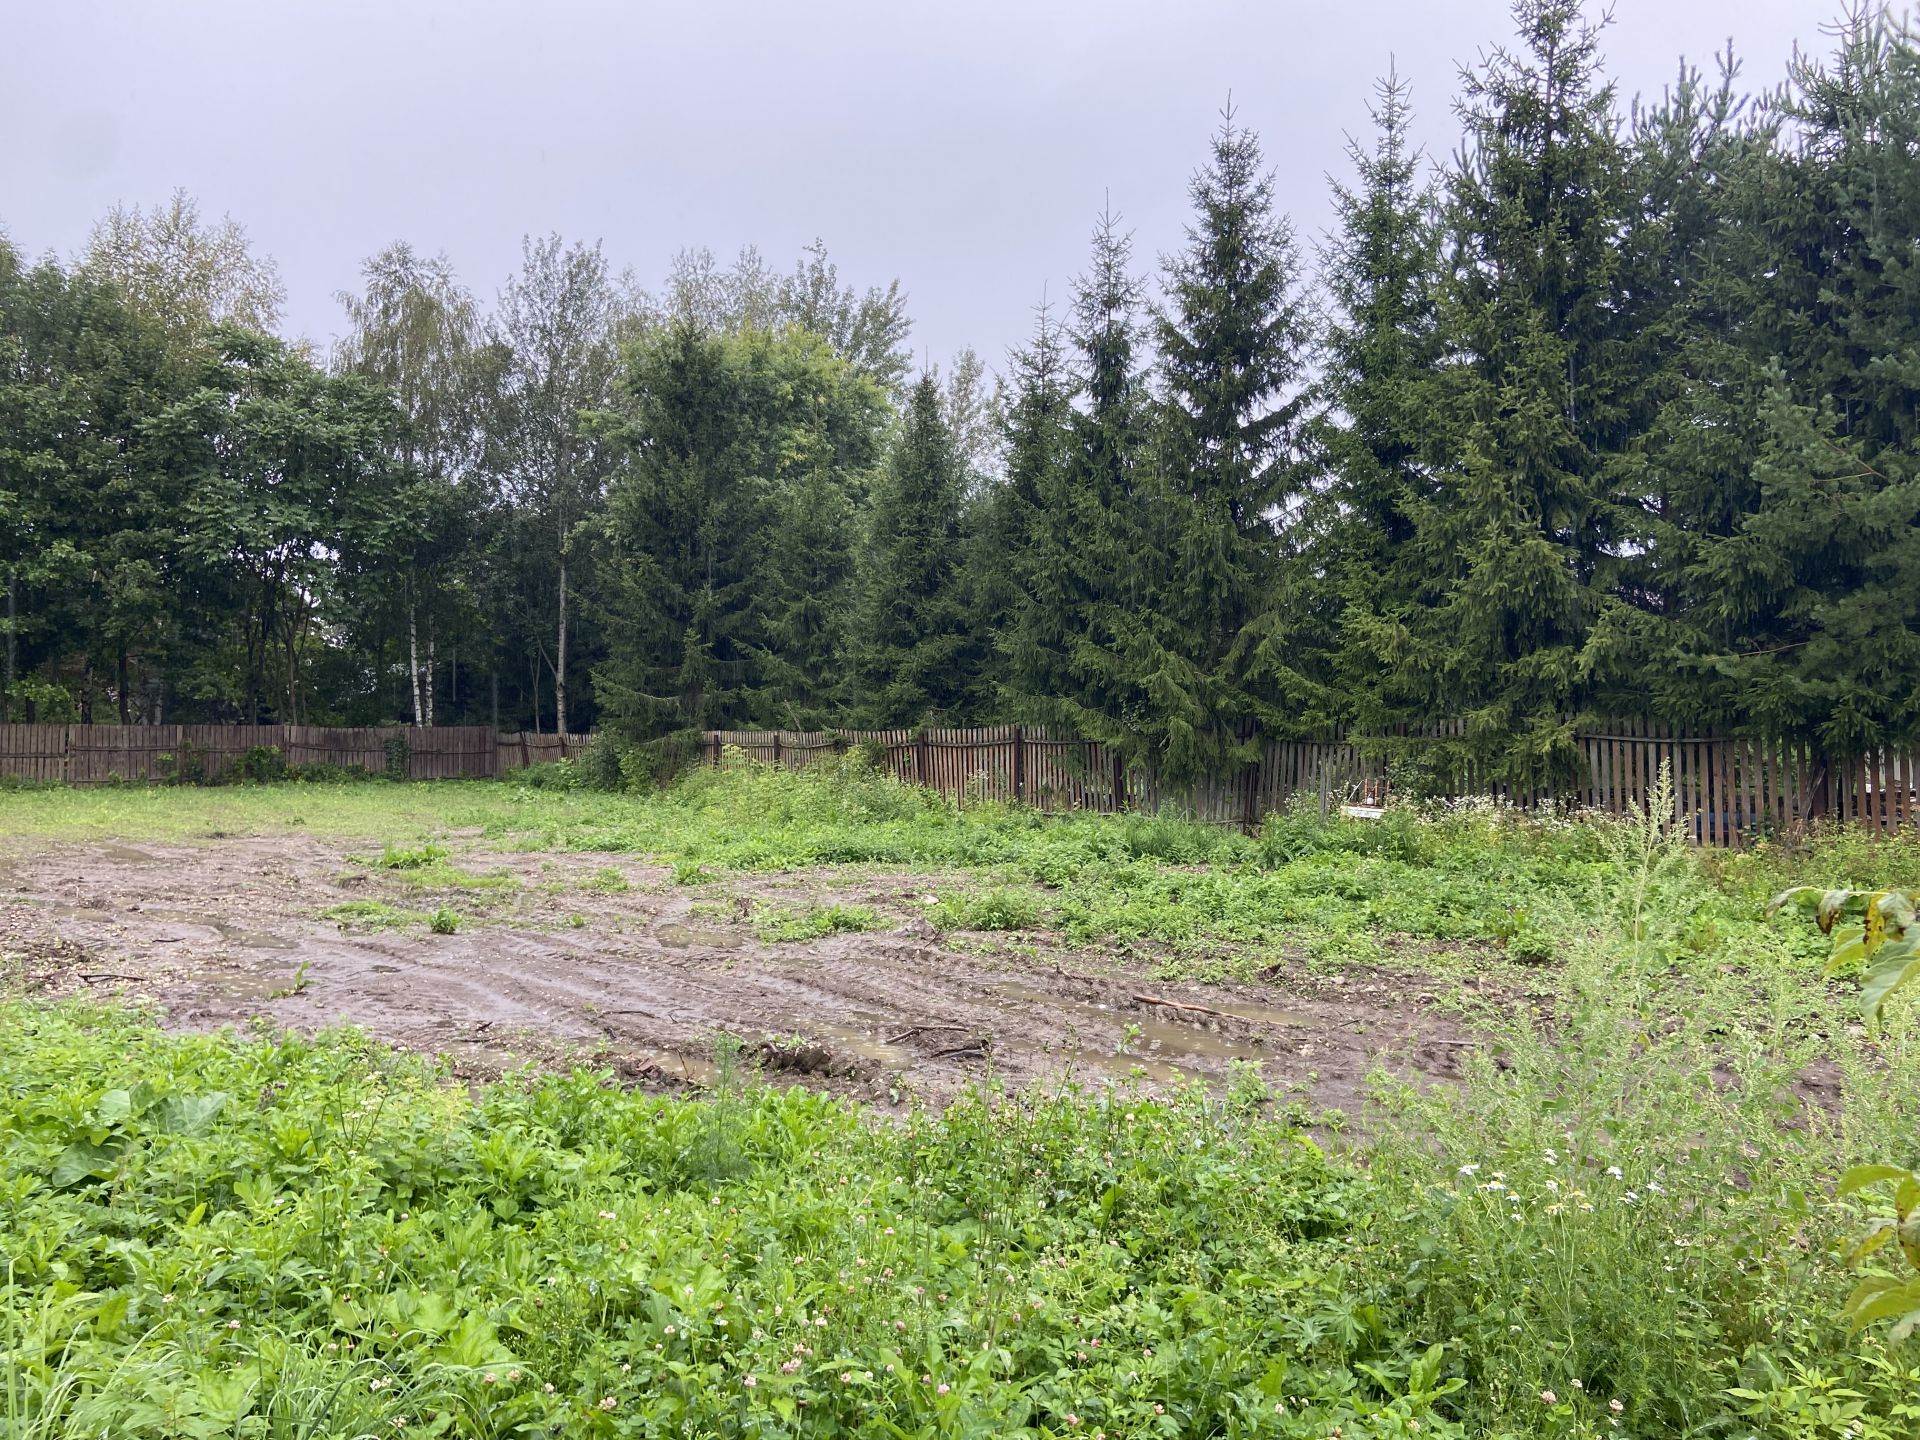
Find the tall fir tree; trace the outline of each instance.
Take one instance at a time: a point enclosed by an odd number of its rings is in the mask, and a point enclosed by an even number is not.
[[[1334,672],[1352,719],[1375,729],[1428,712],[1433,698],[1408,684],[1407,653],[1419,615],[1437,599],[1428,562],[1418,553],[1419,515],[1434,491],[1431,413],[1443,342],[1438,325],[1439,233],[1436,189],[1412,140],[1408,85],[1395,72],[1378,82],[1372,145],[1348,144],[1355,182],[1333,186],[1338,223],[1322,256],[1322,282],[1332,309],[1324,338],[1316,431],[1317,451],[1327,470],[1316,534],[1322,558],[1315,567],[1326,609],[1337,616]]]
[[[1737,67],[1728,53],[1713,84],[1687,65],[1658,104],[1635,108],[1626,161],[1627,219],[1621,233],[1619,298],[1626,383],[1618,430],[1601,459],[1620,528],[1610,573],[1581,657],[1585,709],[1599,716],[1648,714],[1693,732],[1727,722],[1730,686],[1699,663],[1726,638],[1709,618],[1716,598],[1698,589],[1699,563],[1710,548],[1733,533],[1753,503],[1751,471],[1765,388],[1763,368],[1741,339],[1749,303],[1741,272],[1752,255],[1727,199],[1773,147],[1775,124],[1759,123],[1735,88]]]
[[[1316,720],[1324,695],[1307,675],[1296,626],[1305,618],[1294,604],[1288,533],[1310,479],[1301,455],[1308,334],[1291,226],[1277,208],[1257,136],[1237,124],[1230,108],[1213,140],[1211,159],[1189,185],[1194,208],[1185,247],[1166,263],[1167,303],[1156,324],[1163,401],[1154,494],[1142,528],[1153,544],[1147,593],[1130,641],[1130,670],[1147,701],[1137,724],[1166,773],[1175,779],[1216,772],[1257,757],[1254,727],[1275,735]]]
[[[1131,267],[1131,239],[1109,207],[1095,225],[1090,268],[1076,281],[1068,339],[1073,350],[1071,386],[1056,381],[1036,398],[1035,410],[1046,418],[1044,464],[1035,465],[1030,545],[1025,552],[1020,604],[1011,632],[1010,698],[1018,714],[1137,754],[1143,747],[1137,724],[1143,701],[1132,667],[1138,636],[1137,614],[1148,599],[1148,540],[1142,512],[1150,414],[1140,351],[1141,284]]]
[[[1920,358],[1913,341],[1920,287],[1914,244],[1920,228],[1920,43],[1906,25],[1865,7],[1850,13],[1829,62],[1803,57],[1794,65],[1778,143],[1742,169],[1731,189],[1732,227],[1744,243],[1739,333],[1759,374],[1756,434],[1745,479],[1745,514],[1701,548],[1690,581],[1700,600],[1701,644],[1685,660],[1723,687],[1724,719],[1765,732],[1806,735],[1836,753],[1854,753],[1920,733]]]
[[[914,385],[893,449],[875,489],[862,582],[864,591],[857,656],[862,711],[873,724],[890,727],[969,723],[985,709],[984,680],[986,639],[969,607],[966,581],[965,478],[942,414],[941,388],[930,373]]]
[[[1001,419],[1005,472],[982,495],[972,549],[974,588],[984,628],[993,639],[990,675],[997,690],[996,708],[1025,717],[1027,694],[1050,694],[1063,670],[1058,632],[1039,628],[1042,615],[1053,613],[1054,588],[1064,572],[1067,553],[1052,515],[1064,492],[1072,386],[1060,327],[1045,301],[1037,308],[1033,339],[1009,355],[1008,401]]]
[[[633,351],[609,435],[625,458],[610,487],[605,535],[616,584],[610,595],[609,659],[595,671],[595,694],[621,732],[643,739],[686,727],[805,726],[834,718],[844,669],[854,509],[865,497],[884,410],[881,390],[833,353],[825,340],[797,328],[711,333],[680,320]]]
[[[1464,82],[1465,145],[1449,187],[1450,266],[1440,312],[1449,347],[1438,413],[1446,446],[1439,492],[1425,511],[1419,543],[1444,597],[1415,623],[1405,665],[1438,714],[1465,720],[1467,757],[1518,787],[1551,784],[1571,772],[1571,709],[1578,703],[1582,650],[1606,587],[1621,528],[1602,473],[1602,449],[1619,441],[1623,374],[1617,286],[1624,210],[1623,158],[1610,85],[1600,77],[1599,35],[1576,0],[1515,0],[1519,49],[1496,49]]]

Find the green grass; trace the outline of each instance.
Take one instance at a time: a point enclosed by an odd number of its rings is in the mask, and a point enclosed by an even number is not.
[[[597,870],[586,880],[582,882],[579,888],[584,891],[608,895],[626,893],[633,888],[631,883],[616,867],[608,866]]]
[[[753,916],[753,932],[762,942],[775,943],[807,941],[843,933],[858,933],[879,928],[885,923],[871,908],[842,904],[796,906],[757,906]]]
[[[1184,973],[1202,973],[1220,952],[1292,946],[1326,966],[1385,958],[1481,973],[1495,993],[1460,1084],[1417,1093],[1385,1076],[1330,1158],[1294,1129],[1295,1107],[1244,1068],[1224,1094],[976,1093],[894,1125],[815,1094],[731,1085],[696,1101],[623,1095],[595,1075],[518,1077],[477,1091],[356,1037],[182,1036],[118,1009],[0,1002],[0,1299],[7,1435],[390,1434],[626,1434],[1172,1436],[1701,1436],[1907,1440],[1920,1431],[1920,1349],[1845,1330],[1840,1308],[1856,1277],[1843,1258],[1871,1206],[1832,1193],[1850,1163],[1920,1163],[1920,1005],[1899,1000],[1877,1036],[1860,1026],[1855,984],[1821,977],[1826,942],[1801,917],[1762,918],[1764,898],[1792,882],[1914,886],[1920,844],[1835,832],[1733,854],[1689,851],[1641,825],[1530,819],[1479,807],[1365,824],[1291,814],[1249,838],[1158,818],[1041,818],[1007,808],[964,811],[867,775],[733,772],[640,799],[500,786],[370,787],[357,829],[408,850],[477,826],[499,847],[647,853],[690,877],[848,863],[937,871],[935,922],[973,929],[1052,927],[1079,943],[1155,941]],[[876,919],[856,906],[763,908],[755,929],[809,937]],[[0,804],[15,833],[73,815],[35,791]],[[327,912],[352,924],[426,919],[371,900]],[[211,801],[169,791],[191,820]]]
[[[397,929],[423,921],[427,918],[418,912],[402,909],[377,900],[356,900],[330,906],[320,912],[321,918],[335,921],[344,929],[372,930]]]

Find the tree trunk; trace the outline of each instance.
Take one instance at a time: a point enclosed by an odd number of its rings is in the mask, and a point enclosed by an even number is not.
[[[425,727],[432,727],[435,723],[435,699],[436,643],[434,634],[430,623],[428,631],[425,672],[422,678],[422,691],[425,701]]]
[[[119,720],[122,727],[132,724],[130,708],[129,681],[129,659],[126,647],[123,642],[118,648],[116,660],[116,677]]]
[[[407,606],[408,648],[413,726],[418,729],[422,723],[422,703],[417,622],[413,588],[409,580]]]
[[[538,679],[539,658],[529,655],[533,726],[533,731],[536,735],[541,733],[540,702]]]
[[[6,617],[7,623],[4,680],[4,688],[0,688],[0,723],[10,722],[13,687],[16,681],[16,575],[14,569],[9,567],[6,597]]]
[[[564,737],[568,732],[567,699],[567,655],[568,633],[567,590],[567,567],[564,551],[559,564],[557,654],[554,668],[556,707],[556,733]]]

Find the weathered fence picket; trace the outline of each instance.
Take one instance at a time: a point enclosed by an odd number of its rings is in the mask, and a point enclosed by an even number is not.
[[[81,785],[162,781],[185,775],[219,780],[251,750],[275,747],[289,765],[331,764],[385,774],[389,763],[389,743],[403,739],[408,779],[491,778],[530,763],[576,757],[589,741],[585,734],[501,734],[479,726],[381,727],[0,724],[0,777]]]

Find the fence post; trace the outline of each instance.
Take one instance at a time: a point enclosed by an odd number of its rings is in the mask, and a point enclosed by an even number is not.
[[[1012,783],[1013,795],[1016,800],[1024,799],[1026,785],[1025,764],[1024,729],[1016,725],[1013,729],[1013,752]]]
[[[1113,809],[1116,814],[1125,811],[1128,805],[1128,800],[1125,763],[1121,755],[1116,751],[1111,758],[1112,776]]]

